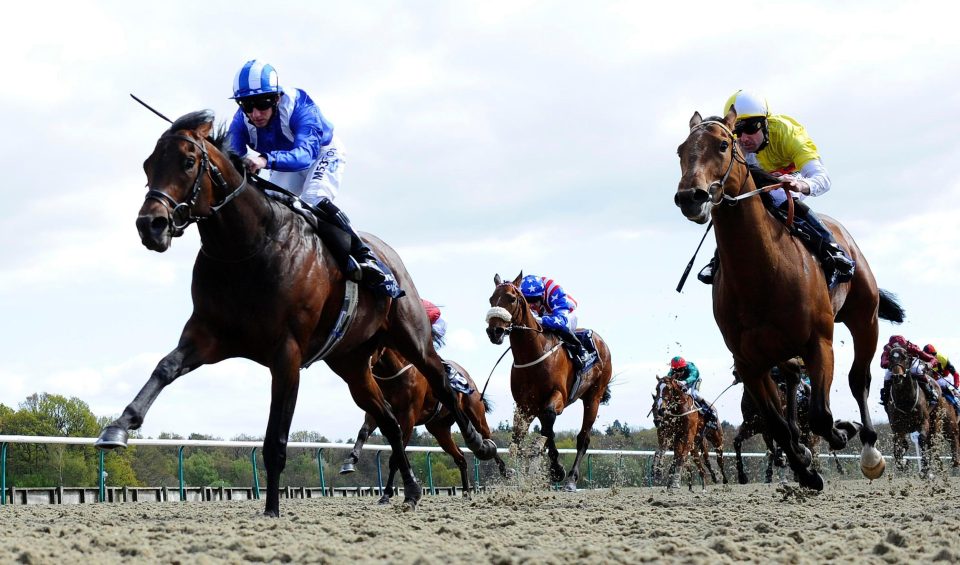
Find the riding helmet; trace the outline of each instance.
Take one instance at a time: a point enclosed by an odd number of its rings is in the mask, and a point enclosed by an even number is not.
[[[233,99],[239,99],[266,94],[278,94],[283,92],[278,82],[278,74],[272,65],[255,59],[245,63],[235,76],[233,84]]]
[[[739,90],[728,98],[721,115],[726,115],[732,106],[737,113],[737,119],[740,120],[757,117],[766,118],[770,116],[770,110],[766,98],[754,92],[745,90]]]

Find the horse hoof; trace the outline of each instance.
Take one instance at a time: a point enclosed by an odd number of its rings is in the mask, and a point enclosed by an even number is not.
[[[279,510],[264,509],[264,515],[265,517],[274,518],[279,518]]]
[[[378,500],[378,505],[389,505],[391,502],[391,497],[384,495]]]
[[[567,492],[576,492],[577,490],[576,482],[574,481],[568,481],[564,486],[564,491]]]
[[[342,475],[344,475],[355,472],[355,465],[352,463],[344,463],[341,468],[339,472]]]
[[[560,469],[555,469],[551,471],[551,482],[558,483],[563,481],[565,477],[565,473],[562,468]]]
[[[867,478],[871,480],[877,479],[883,475],[885,468],[885,461],[879,451],[872,446],[868,445],[863,448],[861,456],[861,470],[863,475]]]
[[[823,480],[819,473],[815,471],[810,471],[803,473],[797,473],[797,479],[800,486],[818,491],[822,491],[824,486]]]
[[[418,502],[414,499],[405,499],[403,505],[403,512],[411,512],[416,510]]]
[[[117,426],[107,426],[101,433],[94,445],[101,449],[126,448],[127,444],[128,435],[127,431]]]
[[[746,475],[741,473],[740,475],[739,473],[737,479],[739,484],[743,485],[748,484],[749,480],[749,479]]]

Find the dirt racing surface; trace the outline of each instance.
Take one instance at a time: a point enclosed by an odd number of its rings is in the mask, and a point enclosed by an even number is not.
[[[662,488],[597,490],[566,493],[503,487],[467,500],[445,496],[425,497],[416,512],[404,512],[400,503],[379,507],[373,498],[282,500],[280,519],[262,518],[263,501],[92,504],[71,506],[4,506],[0,510],[0,562],[41,563],[86,562],[103,563],[153,562],[170,563],[261,562],[384,562],[409,563],[484,562],[500,563],[639,562],[727,563],[740,562],[823,563],[826,559],[860,563],[953,562],[960,560],[960,478],[928,480],[885,477],[875,482],[849,481],[829,483],[821,494],[786,485],[708,486],[707,491],[667,491]]]

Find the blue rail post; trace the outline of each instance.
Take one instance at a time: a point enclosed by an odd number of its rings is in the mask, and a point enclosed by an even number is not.
[[[427,464],[428,482],[431,494],[431,495],[435,495],[436,493],[434,486],[432,467],[431,452],[427,452]]]
[[[104,450],[99,450],[99,465],[98,488],[98,502],[105,502],[105,482],[104,459]]]
[[[319,472],[321,491],[321,496],[326,496],[326,489],[322,455],[323,453],[323,448],[319,448],[317,452],[317,457]]]
[[[382,497],[384,494],[384,489],[382,476],[381,459],[381,455],[382,451],[378,450],[376,454],[377,478],[378,479],[379,495]]]
[[[180,500],[181,502],[185,501],[184,469],[183,454],[184,446],[180,446],[178,450],[178,471],[179,493]]]
[[[258,473],[256,459],[256,454],[258,448],[254,447],[251,452],[251,459],[253,474],[253,499],[260,499],[260,490]]]
[[[0,505],[6,505],[6,464],[8,443],[4,442],[0,444]]]

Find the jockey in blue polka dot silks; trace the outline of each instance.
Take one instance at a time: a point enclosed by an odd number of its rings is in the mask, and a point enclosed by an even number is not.
[[[526,275],[520,283],[520,289],[528,303],[531,310],[545,330],[556,333],[576,354],[580,368],[587,367],[592,363],[596,354],[587,351],[574,332],[577,328],[577,318],[571,313],[577,308],[577,303],[561,286],[551,279],[534,275]]]

